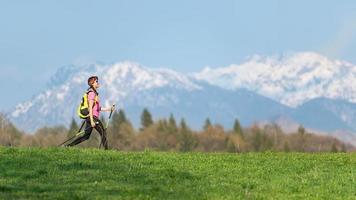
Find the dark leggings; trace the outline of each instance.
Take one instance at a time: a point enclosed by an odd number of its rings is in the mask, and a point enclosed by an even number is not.
[[[90,118],[87,118],[85,121],[86,125],[85,127],[85,131],[84,135],[76,139],[67,146],[73,146],[78,144],[84,141],[89,139],[92,132],[93,128],[91,127]],[[96,124],[96,126],[94,128],[97,130],[101,137],[101,144],[105,147],[103,148],[108,149],[108,146],[106,136],[106,132],[104,127],[102,123],[98,118],[94,117],[94,121]]]

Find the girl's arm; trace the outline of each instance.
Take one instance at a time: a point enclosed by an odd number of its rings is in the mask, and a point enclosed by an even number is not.
[[[94,128],[95,124],[93,117],[93,108],[92,110],[94,103],[94,101],[93,100],[89,100],[89,115],[92,128],[93,126]]]
[[[111,111],[111,108],[102,108],[101,106],[100,111],[105,111],[103,112],[107,111]]]
[[[110,106],[112,107],[108,107],[104,108],[100,107],[100,111],[104,111],[105,113],[105,111],[108,112],[109,112],[114,109],[114,106]]]

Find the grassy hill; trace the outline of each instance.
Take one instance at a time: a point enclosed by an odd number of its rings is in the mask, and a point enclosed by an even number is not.
[[[130,152],[104,151],[95,149],[59,148],[40,149],[36,148],[8,148],[0,147],[0,199],[120,199],[280,199],[356,199],[356,154],[335,153],[306,154],[300,153],[252,153],[240,154],[218,153],[194,153]]]

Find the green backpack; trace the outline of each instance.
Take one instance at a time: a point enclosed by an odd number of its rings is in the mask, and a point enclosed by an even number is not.
[[[95,92],[96,96],[95,95],[94,103],[93,107],[94,107],[98,100],[98,95],[95,91],[91,90],[88,90],[88,91],[84,93],[80,104],[79,105],[77,109],[77,113],[80,118],[83,119],[87,119],[85,118],[89,117],[89,107],[88,96],[89,92]]]

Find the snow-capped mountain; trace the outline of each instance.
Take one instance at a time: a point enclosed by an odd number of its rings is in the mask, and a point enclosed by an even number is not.
[[[285,105],[292,107],[296,107],[314,98],[323,97],[333,99],[340,99],[355,103],[356,101],[356,65],[343,61],[328,59],[327,57],[311,52],[303,52],[285,55],[269,57],[255,56],[244,63],[239,65],[234,64],[227,67],[223,67],[214,69],[207,67],[200,72],[195,74],[196,78],[227,89],[232,89],[244,88],[275,100]]]
[[[231,127],[236,118],[240,119],[243,124],[248,124],[287,112],[289,108],[270,99],[256,94],[243,89],[235,91],[226,90],[195,79],[190,76],[166,69],[150,69],[133,62],[124,62],[110,65],[92,65],[84,67],[69,66],[60,68],[51,80],[46,90],[29,101],[18,105],[12,113],[11,118],[18,127],[31,132],[42,126],[68,125],[73,117],[76,118],[76,107],[87,87],[86,78],[94,74],[98,75],[101,86],[99,92],[102,105],[110,106],[113,102],[125,110],[128,116],[136,126],[139,126],[140,114],[145,107],[151,111],[155,119],[166,117],[173,113],[177,119],[184,118],[196,129],[201,128],[205,119],[209,117],[213,122],[220,123],[227,127]]]
[[[184,117],[191,127],[199,129],[203,126],[204,120],[208,117],[215,123],[219,123],[227,128],[231,128],[236,117],[245,126],[258,121],[287,122],[292,125],[300,123],[311,129],[326,132],[332,132],[346,130],[349,138],[350,132],[356,132],[356,85],[356,70],[355,65],[342,61],[332,60],[315,53],[306,52],[274,57],[266,57],[256,56],[241,65],[234,65],[214,69],[206,68],[199,73],[184,74],[168,69],[152,69],[133,62],[125,62],[110,64],[95,64],[84,66],[68,66],[60,68],[50,80],[45,90],[29,101],[19,104],[13,111],[10,118],[19,128],[32,132],[41,126],[68,125],[73,117],[77,119],[76,109],[87,86],[87,78],[94,74],[99,76],[101,105],[108,106],[114,103],[120,108],[124,108],[129,118],[137,128],[140,123],[140,115],[144,107],[148,108],[156,119],[169,116],[172,112],[177,119]]]
[[[46,90],[29,101],[19,104],[12,113],[11,116],[16,125],[23,129],[32,131],[39,127],[47,125],[48,126],[58,124],[67,124],[72,118],[76,116],[76,108],[80,101],[81,97],[87,88],[87,78],[94,74],[99,76],[99,82],[102,88],[99,90],[102,101],[101,102],[102,106],[107,106],[113,103],[117,103],[119,107],[133,101],[143,106],[152,105],[158,106],[163,105],[170,101],[175,101],[174,96],[167,96],[156,94],[158,96],[147,94],[147,91],[151,91],[158,88],[166,88],[172,90],[196,91],[202,89],[200,85],[186,76],[167,69],[149,69],[136,63],[130,62],[124,62],[110,65],[92,65],[81,67],[74,66],[62,67],[57,72],[51,79]],[[144,99],[140,95],[147,95]]]

